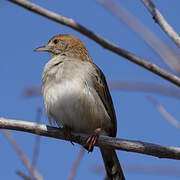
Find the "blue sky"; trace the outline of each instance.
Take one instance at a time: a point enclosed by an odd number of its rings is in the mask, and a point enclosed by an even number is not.
[[[75,35],[81,39],[86,45],[93,60],[103,71],[108,81],[113,80],[154,82],[164,85],[173,86],[173,85],[159,77],[133,64],[109,51],[105,50],[94,42],[77,32],[67,27],[58,24],[8,2],[4,0],[0,2],[0,20],[1,24],[0,33],[1,44],[0,63],[0,81],[1,85],[0,92],[0,116],[10,118],[34,121],[37,107],[40,106],[43,108],[42,97],[35,97],[28,99],[23,97],[22,94],[24,88],[32,85],[37,86],[41,86],[41,74],[44,66],[50,58],[48,54],[38,54],[32,51],[35,48],[46,43],[53,35],[57,34],[66,33]],[[111,92],[117,116],[118,124],[118,137],[129,139],[138,140],[172,146],[180,146],[179,137],[180,131],[165,121],[152,104],[147,100],[146,96],[151,95],[159,101],[177,120],[180,119],[179,103],[179,99],[157,95],[144,93],[130,92],[114,91]],[[78,0],[74,1],[66,0],[54,0],[53,2],[49,0],[39,0],[35,1],[31,1],[65,16],[72,18],[90,29],[123,48],[149,60],[168,70],[170,69],[163,62],[159,56],[148,46],[130,29],[93,0]],[[80,145],[73,146],[68,142],[42,137],[41,142],[40,153],[37,168],[44,177],[44,179],[67,179],[73,162],[77,156]],[[141,164],[159,166],[163,165],[171,167],[178,167],[180,162],[174,160],[160,159],[143,155],[118,151],[118,155],[124,168],[124,172],[128,180],[135,179],[159,180],[178,179],[177,177],[172,177],[158,176],[140,173],[134,174],[129,172],[125,167],[129,164]],[[1,155],[0,155],[1,179],[20,179],[14,172],[18,169],[27,172],[19,160],[19,158],[4,137],[0,134]],[[119,1],[119,3],[127,9],[145,25],[151,29],[163,42],[172,48],[176,49],[175,45],[165,34],[153,20],[145,8],[140,1],[124,0]],[[76,179],[102,179],[104,175],[98,175],[91,170],[92,165],[102,165],[102,159],[98,149],[96,147],[93,153],[86,153],[78,169]],[[177,32],[180,32],[179,12],[180,0],[174,0],[173,3],[167,0],[154,0],[154,2]],[[26,155],[31,159],[34,142],[34,137],[29,134],[18,132],[12,132],[18,143],[22,148]],[[48,123],[44,111],[43,112],[42,123]]]

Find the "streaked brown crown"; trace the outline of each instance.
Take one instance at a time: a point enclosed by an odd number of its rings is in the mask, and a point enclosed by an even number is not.
[[[85,46],[83,42],[79,39],[72,35],[66,34],[59,34],[61,35],[56,35],[51,38],[48,43],[47,47],[49,47],[49,52],[53,55],[59,55],[59,54],[67,56],[80,58],[81,60],[86,61],[91,61],[91,59]]]

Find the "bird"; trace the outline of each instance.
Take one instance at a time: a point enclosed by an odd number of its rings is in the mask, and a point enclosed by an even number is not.
[[[70,135],[73,132],[88,134],[89,138],[84,146],[88,151],[92,151],[95,144],[100,134],[113,137],[116,137],[117,129],[117,121],[112,99],[108,87],[105,76],[101,70],[93,61],[84,43],[78,38],[70,34],[59,34],[52,37],[47,44],[35,49],[36,52],[47,52],[50,54],[51,58],[45,66],[42,75],[42,93],[46,114],[50,123],[55,122],[59,127],[63,127],[66,133]],[[125,180],[125,177],[116,153],[115,149],[106,147],[101,145],[100,148],[106,172],[106,179],[111,180]]]

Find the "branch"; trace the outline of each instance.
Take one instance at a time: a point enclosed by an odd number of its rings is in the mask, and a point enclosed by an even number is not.
[[[38,158],[40,149],[40,136],[38,135],[35,136],[35,141],[33,153],[32,160],[32,167],[35,168],[37,163]],[[41,107],[37,107],[36,122],[37,123],[39,124],[41,119],[42,114],[42,110]]]
[[[27,97],[31,97],[30,98],[32,97],[39,96],[41,95],[41,87],[40,86],[30,85],[32,86],[28,86],[23,89],[22,95],[27,98]]]
[[[109,85],[111,91],[115,90],[127,92],[130,91],[137,92],[152,93],[157,94],[163,96],[168,96],[180,99],[180,89],[176,87],[162,85],[160,84],[150,82],[138,81],[122,81],[116,80],[118,81],[112,80],[114,81],[109,81],[108,85]],[[27,89],[28,91],[28,88]]]
[[[180,175],[179,166],[173,166],[168,164],[168,165],[163,164],[163,165],[150,164],[146,164],[138,162],[129,162],[127,163],[123,163],[123,167],[124,171],[128,174],[128,173],[139,174],[146,174],[162,176],[164,177],[165,176],[176,177],[180,177]],[[103,175],[105,173],[103,165],[97,163],[90,166],[90,170],[98,175]]]
[[[175,87],[164,85],[151,82],[139,81],[126,81],[114,80],[110,80],[112,81],[108,81],[108,85],[111,91],[121,91],[128,92],[130,91],[135,92],[152,93],[157,94],[163,96],[167,96],[180,99],[180,89],[177,87]],[[30,85],[26,87],[25,87],[23,91],[23,96],[26,98],[36,97],[41,96],[41,88],[38,86]]]
[[[169,114],[165,108],[155,99],[150,96],[147,97],[148,99],[156,108],[165,120],[166,120],[171,124],[177,128],[180,129],[180,122],[173,117],[173,116]]]
[[[72,168],[70,172],[70,174],[68,178],[68,180],[74,180],[75,179],[75,175],[78,167],[84,155],[85,151],[85,149],[81,147],[78,155],[76,160],[74,162],[72,166]]]
[[[26,167],[30,174],[32,174],[33,178],[33,179],[38,180],[42,180],[43,178],[40,174],[32,165],[26,156],[23,152],[22,150],[16,142],[16,141],[7,130],[2,130],[3,135],[6,137],[9,142],[13,147],[14,149],[17,153],[20,158],[21,161],[25,167]],[[1,118],[0,120],[0,125],[1,123]],[[4,129],[6,129],[5,127]]]
[[[102,145],[107,147],[121,150],[131,152],[135,152],[137,153],[149,155],[161,158],[165,158],[174,159],[180,160],[180,147],[168,147],[162,146],[155,144],[139,141],[128,140],[110,137],[101,135],[98,140],[96,144],[96,146]],[[71,138],[66,136],[65,138],[63,129],[53,127],[35,123],[31,122],[16,120],[10,119],[0,118],[0,128],[3,129],[7,129],[26,132],[28,133],[37,134],[43,136],[50,137],[63,140],[69,140],[82,145],[85,145],[88,137],[88,135],[77,133],[71,133]]]
[[[170,73],[169,73],[156,65],[145,60],[139,57],[134,55],[134,54],[123,49],[119,47],[104,39],[90,30],[80,24],[76,22],[72,19],[65,17],[53,12],[29,2],[24,0],[8,0],[12,3],[14,3],[23,7],[42,16],[43,16],[56,22],[62,24],[71,28],[85,35],[106,49],[107,49],[123,57],[128,59],[130,61],[150,71],[161,77],[178,86],[180,86],[180,78]]]
[[[135,17],[118,2],[119,1],[113,0],[97,0],[98,3],[106,9],[117,18],[125,24],[132,30],[140,37],[143,39],[146,44],[150,46],[152,50],[156,52],[168,66],[169,67],[174,71],[175,70],[178,74],[180,71],[180,66],[179,55],[175,50],[170,47],[164,42],[154,33],[147,27],[144,25]]]
[[[30,177],[23,172],[19,170],[18,171],[17,169],[16,174],[22,178],[22,179],[27,180],[34,180],[30,178],[32,177]]]
[[[163,31],[174,41],[179,48],[180,48],[180,39],[179,35],[175,31],[166,20],[157,8],[156,8],[154,3],[150,0],[142,0],[142,1],[144,5],[151,14],[156,23],[160,26]]]

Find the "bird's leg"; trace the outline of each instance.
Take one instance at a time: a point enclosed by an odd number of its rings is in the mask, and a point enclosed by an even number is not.
[[[70,127],[66,126],[63,127],[64,135],[65,139],[70,141],[73,146],[74,144],[71,139],[72,139],[72,133],[71,135],[72,129]]]
[[[89,137],[87,141],[85,146],[84,147],[89,151],[87,152],[92,152],[95,145],[100,134],[101,130],[101,128],[98,128],[94,130],[94,131]]]

